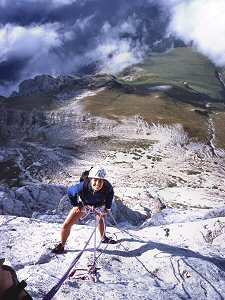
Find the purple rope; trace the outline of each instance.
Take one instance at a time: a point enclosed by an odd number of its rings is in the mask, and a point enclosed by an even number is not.
[[[95,265],[96,253],[96,230],[95,231],[94,246],[94,254],[93,255],[94,259],[94,263]],[[99,223],[100,221],[99,219],[98,223],[96,217],[95,218],[95,225],[96,229]]]
[[[97,247],[96,236],[96,232],[95,230],[95,235],[94,248],[93,261],[93,265],[95,265],[97,258],[97,250],[99,247],[99,246]],[[100,219],[97,224],[96,223],[97,221],[95,217],[95,223],[96,225],[95,226],[97,227],[100,221],[103,220],[104,228],[104,234],[102,235],[105,235],[106,230],[106,226],[105,222],[104,217],[101,211],[96,212],[99,213],[100,217]]]
[[[86,243],[83,249],[84,250],[81,250],[73,261],[68,269],[64,274],[57,284],[46,294],[42,300],[51,300],[55,295],[58,291],[66,279],[67,279],[70,272],[75,266],[78,261],[84,252],[90,241],[94,233],[95,233],[99,222],[98,222],[95,227],[95,228],[92,233],[90,237]]]
[[[98,248],[96,244],[96,238],[95,240],[94,252],[93,259],[93,266],[95,267],[97,261],[102,254],[106,249],[108,246],[108,245],[107,243],[105,247],[101,252],[97,257],[97,251],[99,248],[101,244],[102,240],[101,239],[99,246],[98,244]],[[100,214],[100,219],[103,219],[104,221],[104,236],[106,233],[106,223],[104,219],[104,217],[101,211],[99,212],[100,211],[96,212]],[[96,235],[96,232],[95,233]]]

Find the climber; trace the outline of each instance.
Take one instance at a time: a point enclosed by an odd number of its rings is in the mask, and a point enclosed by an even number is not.
[[[95,218],[99,221],[98,228],[100,233],[101,243],[115,244],[117,242],[105,234],[105,221],[107,216],[110,212],[114,195],[113,187],[110,182],[105,179],[106,173],[104,169],[99,166],[94,166],[90,171],[87,178],[82,181],[74,186],[69,187],[68,192],[68,196],[72,205],[74,206],[69,213],[66,219],[63,224],[61,232],[61,241],[53,250],[52,248],[52,253],[60,254],[64,252],[64,247],[69,236],[70,235],[71,227],[79,221],[81,217],[85,215],[88,207],[96,208],[97,207],[104,207],[103,214],[103,219],[98,213]]]

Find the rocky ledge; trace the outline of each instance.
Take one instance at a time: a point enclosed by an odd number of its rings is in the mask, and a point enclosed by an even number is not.
[[[107,230],[117,238],[117,245],[109,245],[105,250],[101,245],[98,249],[98,280],[97,284],[88,281],[68,280],[63,284],[55,299],[69,300],[74,298],[102,300],[107,293],[107,300],[145,299],[197,299],[201,300],[224,299],[225,274],[224,261],[225,214],[224,201],[225,150],[217,148],[213,149],[208,145],[194,141],[186,133],[181,125],[170,125],[148,124],[138,116],[121,118],[119,123],[114,119],[90,116],[78,100],[71,101],[66,106],[54,111],[36,115],[32,112],[2,112],[4,126],[4,139],[1,139],[0,158],[2,184],[0,186],[0,226],[2,241],[0,248],[1,254],[6,257],[6,263],[17,269],[20,280],[27,279],[28,288],[34,300],[41,300],[52,287],[58,282],[73,260],[83,248],[94,227],[93,215],[74,226],[64,254],[60,256],[53,255],[50,250],[60,239],[60,230],[63,222],[71,207],[66,194],[67,187],[77,182],[82,171],[97,163],[105,166],[109,178],[115,189],[115,199]],[[93,244],[90,244],[82,256],[77,267],[84,267],[92,262]]]
[[[25,96],[31,96],[35,94],[44,93],[53,91],[56,93],[61,91],[65,91],[68,89],[74,89],[78,90],[79,89],[86,88],[93,89],[108,86],[112,86],[118,84],[115,77],[111,75],[105,74],[97,74],[95,75],[90,75],[80,78],[76,76],[66,76],[60,75],[55,77],[48,75],[39,75],[32,79],[25,80],[20,83],[18,92],[14,91],[10,97]]]

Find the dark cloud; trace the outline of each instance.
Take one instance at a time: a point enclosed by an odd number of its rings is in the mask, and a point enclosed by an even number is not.
[[[0,12],[0,49],[2,53],[0,62],[2,67],[7,65],[7,72],[5,66],[0,73],[0,82],[7,81],[19,82],[25,78],[44,73],[54,75],[59,74],[69,74],[86,73],[94,71],[100,71],[116,73],[131,64],[140,62],[143,57],[145,43],[163,37],[166,23],[160,24],[162,19],[158,5],[147,1],[127,0],[86,0],[81,1],[65,0],[49,0],[46,6],[46,1],[28,0],[13,1],[2,0]],[[155,28],[156,24],[158,28],[156,32]],[[154,20],[158,18],[157,24]]]
[[[36,23],[61,22],[63,23],[74,24],[77,19],[83,19],[95,14],[95,23],[96,27],[106,20],[111,20],[112,24],[115,25],[119,19],[135,11],[136,8],[141,6],[142,1],[138,2],[137,0],[112,0],[114,1],[106,0],[68,1],[57,1],[49,0],[47,5],[46,1],[30,0],[22,0],[16,1],[4,0],[0,6],[0,19],[2,24],[13,23],[24,26]]]
[[[5,81],[8,82],[17,80],[18,77],[18,73],[23,70],[22,69],[25,65],[25,59],[13,59],[9,61],[5,61],[1,63],[0,64],[0,78],[2,78],[0,82],[1,86],[2,84],[3,86]]]
[[[128,66],[141,61],[146,51],[162,51],[173,45],[175,40],[172,36],[182,40],[186,43],[194,42],[197,48],[204,52],[208,45],[202,44],[199,36],[192,36],[194,29],[198,28],[197,19],[193,19],[190,15],[198,17],[197,10],[200,14],[202,0],[187,1],[183,0],[142,0],[28,0],[0,0],[0,82],[10,86],[12,82],[14,85],[27,78],[44,73],[52,75],[63,74],[75,75],[96,72],[106,72],[114,74],[121,71]],[[187,26],[192,25],[193,31],[187,30],[179,24],[180,17],[186,20]],[[220,3],[220,8],[222,8],[224,0],[209,0],[208,3]],[[185,8],[189,13],[189,17],[184,14]],[[222,49],[222,45],[217,54],[217,59]],[[0,85],[0,95],[3,90]],[[219,61],[224,61],[221,56]],[[194,7],[198,8],[194,13]],[[213,54],[213,48],[209,52]],[[192,7],[191,3],[196,5]]]

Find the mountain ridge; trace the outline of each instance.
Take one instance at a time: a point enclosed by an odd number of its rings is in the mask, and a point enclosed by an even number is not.
[[[112,225],[114,219],[118,226],[107,225],[107,231],[117,236],[117,245],[109,245],[99,261],[100,270],[97,285],[84,281],[65,281],[55,299],[87,298],[100,300],[107,292],[107,299],[130,299],[165,299],[196,298],[200,300],[223,299],[225,274],[224,265],[224,251],[225,219],[224,198],[225,150],[217,146],[218,133],[222,123],[223,110],[210,107],[206,109],[168,97],[166,93],[170,85],[155,85],[148,95],[136,95],[135,90],[130,93],[122,79],[108,75],[100,75],[78,79],[68,78],[68,82],[76,82],[73,90],[63,85],[63,78],[54,79],[45,75],[40,79],[46,80],[46,84],[40,83],[39,89],[33,85],[35,80],[26,81],[24,86],[31,84],[30,91],[41,91],[47,87],[51,90],[26,96],[17,96],[2,100],[0,114],[1,125],[0,154],[1,179],[0,190],[0,229],[3,233],[0,249],[8,264],[15,268],[21,280],[27,278],[28,290],[35,300],[41,300],[46,294],[59,280],[76,255],[83,247],[94,226],[93,218],[89,216],[74,226],[64,254],[59,257],[52,254],[50,250],[60,239],[60,230],[63,222],[71,208],[66,188],[77,183],[82,172],[96,164],[101,164],[106,168],[108,178],[114,187],[115,195],[112,208],[113,218],[107,219]],[[93,248],[91,244],[80,260],[80,267],[90,263]],[[181,90],[189,90],[180,80]],[[196,134],[190,135],[188,129],[192,129]],[[123,231],[129,231],[128,235]]]
[[[87,75],[83,77],[72,76],[62,75],[55,77],[48,75],[45,74],[36,76],[32,79],[28,79],[21,82],[19,86],[19,91],[17,92],[14,91],[10,97],[26,96],[30,96],[36,94],[48,92],[52,91],[56,93],[61,91],[65,91],[70,88],[78,90],[82,88],[87,88],[91,89],[109,86],[113,86],[114,82],[116,78],[113,75],[103,74]]]

